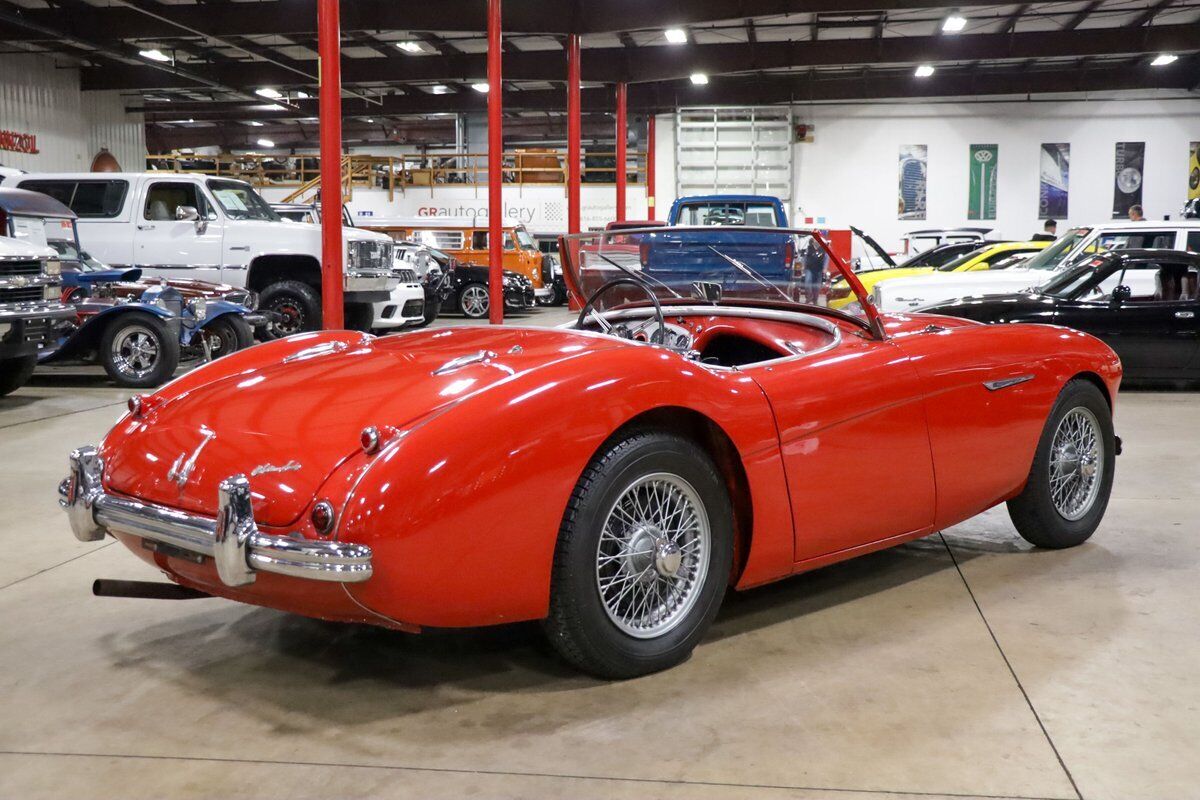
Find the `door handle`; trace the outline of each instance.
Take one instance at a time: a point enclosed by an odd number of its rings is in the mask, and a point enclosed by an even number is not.
[[[235,251],[249,251],[251,247],[247,245],[245,246],[231,246],[228,250]]]
[[[1193,319],[1195,316],[1195,312],[1191,311],[1178,311],[1174,313],[1175,317],[1179,319]]]
[[[138,230],[153,230],[156,226],[152,224],[138,224],[137,227]]]

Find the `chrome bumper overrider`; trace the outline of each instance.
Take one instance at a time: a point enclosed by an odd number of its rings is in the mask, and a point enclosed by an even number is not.
[[[100,540],[109,532],[119,532],[161,543],[195,554],[213,558],[220,580],[230,587],[251,584],[260,570],[297,578],[346,583],[366,581],[372,575],[372,550],[365,545],[303,538],[299,535],[277,536],[260,533],[253,517],[249,484],[245,475],[235,475],[220,482],[216,519],[117,496],[104,491],[101,480],[104,466],[94,446],[77,449],[70,456],[70,475],[59,485],[60,505],[67,511],[74,536],[83,542]]]

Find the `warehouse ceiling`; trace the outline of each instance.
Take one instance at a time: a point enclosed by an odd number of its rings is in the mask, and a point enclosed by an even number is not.
[[[1200,0],[1111,0],[1009,4],[912,0],[670,0],[565,0],[557,3],[506,0],[504,11],[504,97],[506,140],[553,141],[565,138],[565,36],[581,33],[585,137],[611,138],[612,84],[627,81],[631,112],[664,111],[687,105],[810,103],[876,99],[1054,95],[1122,90],[1172,90],[1180,95],[1200,91]],[[129,109],[145,112],[152,149],[217,144],[234,148],[268,135],[281,144],[303,146],[316,141],[316,0],[0,0],[0,48],[5,52],[44,52],[81,69],[84,89],[120,91]],[[455,113],[484,111],[487,95],[474,87],[486,79],[485,1],[465,0],[418,3],[389,0],[342,0],[344,108],[348,143],[453,141]]]

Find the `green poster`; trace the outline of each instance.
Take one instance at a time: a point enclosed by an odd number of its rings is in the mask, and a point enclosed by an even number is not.
[[[992,144],[980,145],[970,144],[968,219],[975,220],[996,220],[998,145]]]

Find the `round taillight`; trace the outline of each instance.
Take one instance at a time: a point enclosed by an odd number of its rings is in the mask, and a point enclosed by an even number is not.
[[[145,400],[144,395],[139,395],[141,394],[130,397],[127,404],[130,414],[135,418],[139,418],[141,415],[145,406]]]
[[[336,517],[332,504],[324,500],[317,503],[313,508],[311,515],[311,520],[314,527],[319,534],[327,534],[333,529]]]
[[[366,454],[373,454],[379,450],[381,438],[379,430],[373,426],[364,428],[360,435],[360,443],[363,450]]]

